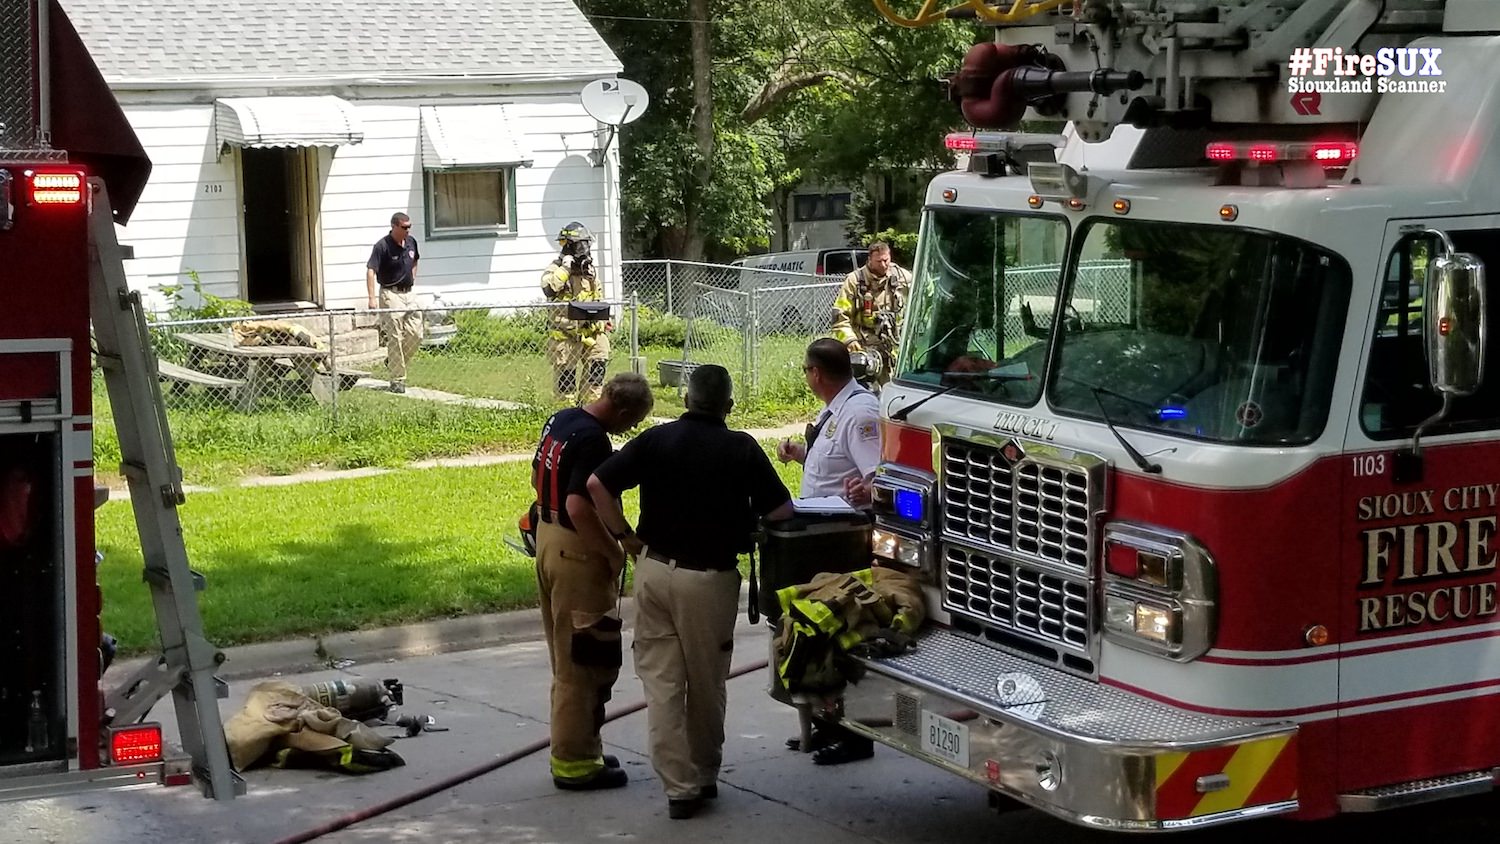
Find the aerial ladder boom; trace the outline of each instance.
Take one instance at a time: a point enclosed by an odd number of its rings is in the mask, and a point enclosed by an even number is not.
[[[1394,52],[1428,33],[1500,31],[1500,5],[1486,0],[1002,0],[958,0],[945,10],[937,0],[926,0],[910,15],[895,8],[892,0],[873,0],[876,9],[891,22],[908,27],[928,26],[959,18],[995,27],[994,40],[971,48],[950,89],[970,124],[979,129],[1013,129],[1026,117],[1073,122],[1082,140],[1103,141],[1122,123],[1145,129],[1275,125],[1305,130],[1367,122],[1378,99],[1378,91],[1327,97],[1298,90],[1296,77],[1331,80],[1341,76],[1339,55],[1374,56],[1385,47]],[[1295,74],[1288,61],[1300,50],[1328,51],[1322,65]],[[1415,75],[1432,66],[1410,56]]]

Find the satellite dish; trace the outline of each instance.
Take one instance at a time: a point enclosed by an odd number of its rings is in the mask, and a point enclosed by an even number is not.
[[[635,82],[624,79],[603,79],[593,81],[583,88],[581,95],[583,109],[603,125],[618,126],[632,122],[641,116],[649,104],[649,96],[645,88]]]

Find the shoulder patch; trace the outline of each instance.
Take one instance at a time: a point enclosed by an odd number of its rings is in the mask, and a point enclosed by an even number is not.
[[[878,423],[874,421],[866,421],[861,423],[857,426],[856,435],[860,441],[870,441],[879,439],[879,430]]]

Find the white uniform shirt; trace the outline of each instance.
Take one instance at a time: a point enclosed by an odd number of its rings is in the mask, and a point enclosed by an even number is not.
[[[844,479],[855,474],[865,478],[874,473],[880,459],[879,403],[876,396],[851,379],[819,417],[830,415],[815,440],[808,445],[801,488],[801,497],[844,496]]]

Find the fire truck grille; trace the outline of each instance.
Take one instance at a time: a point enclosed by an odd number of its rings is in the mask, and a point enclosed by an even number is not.
[[[1092,554],[1093,540],[1091,497],[1094,493],[1090,476],[1084,467],[1038,462],[1014,449],[1015,460],[1008,459],[1001,449],[964,441],[945,441],[942,450],[943,531],[947,536],[1025,555],[1087,573]]]
[[[944,604],[947,608],[1076,653],[1087,654],[1090,642],[1091,620],[1090,586],[1086,577],[1072,577],[949,543],[944,550]]]

